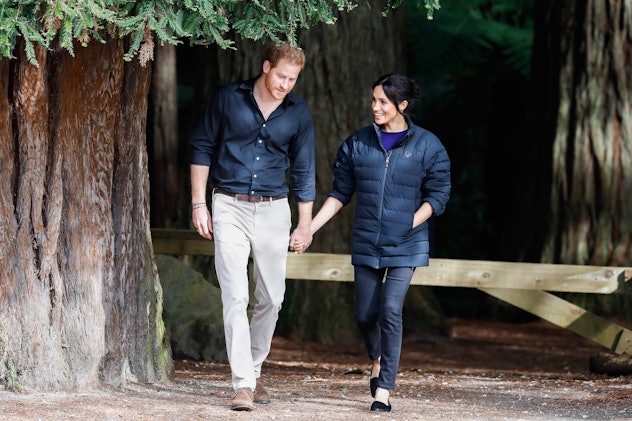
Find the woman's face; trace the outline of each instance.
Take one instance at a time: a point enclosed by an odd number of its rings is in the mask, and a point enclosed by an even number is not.
[[[381,85],[377,85],[374,89],[373,93],[372,108],[374,115],[374,120],[377,125],[388,128],[395,123],[400,123],[405,118],[398,111],[396,105],[387,98]]]

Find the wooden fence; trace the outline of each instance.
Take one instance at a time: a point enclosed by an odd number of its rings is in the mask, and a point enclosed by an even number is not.
[[[430,266],[416,269],[412,285],[476,288],[565,329],[572,331],[601,345],[618,354],[632,355],[632,331],[590,312],[550,292],[568,292],[598,294],[629,294],[631,290],[629,282],[632,277],[632,268],[573,265],[543,264],[447,259],[431,259]],[[353,269],[350,255],[315,253],[308,252],[303,254],[288,253],[287,279],[349,282],[353,280]],[[195,231],[179,230],[152,229],[152,240],[155,253],[181,255],[214,255],[214,243],[199,236]]]

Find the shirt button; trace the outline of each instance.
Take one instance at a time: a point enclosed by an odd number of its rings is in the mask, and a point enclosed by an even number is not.
[[[258,139],[258,143],[262,143],[262,140],[260,139]]]
[[[255,174],[252,176],[255,178],[257,178],[257,175]]]
[[[254,195],[254,191],[251,191],[251,195]]]
[[[264,122],[263,127],[266,127],[266,124]]]
[[[256,157],[256,160],[260,160],[260,157]]]

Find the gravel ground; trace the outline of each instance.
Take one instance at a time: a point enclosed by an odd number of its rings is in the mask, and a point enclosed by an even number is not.
[[[372,401],[368,389],[368,361],[361,346],[340,346],[292,341],[284,338],[275,338],[272,351],[264,368],[265,383],[272,395],[272,402],[251,412],[233,412],[228,409],[231,392],[229,367],[225,364],[190,361],[175,361],[174,372],[169,382],[158,384],[129,384],[124,387],[103,387],[92,391],[43,393],[39,392],[17,393],[0,390],[0,420],[365,420],[617,420],[632,419],[632,380],[631,376],[615,377],[590,373],[588,367],[589,356],[605,350],[596,344],[542,321],[517,324],[460,320],[453,320],[453,334],[451,339],[427,338],[420,340],[405,339],[396,390],[391,395],[393,413],[375,414],[368,411]]]

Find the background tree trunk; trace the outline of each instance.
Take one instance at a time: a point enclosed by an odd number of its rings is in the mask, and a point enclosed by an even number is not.
[[[372,84],[378,77],[387,72],[397,71],[406,72],[406,63],[404,55],[404,28],[402,11],[393,12],[386,17],[381,15],[385,2],[362,3],[348,14],[340,14],[335,26],[320,25],[300,35],[300,43],[304,48],[307,64],[302,73],[300,85],[297,89],[309,104],[314,117],[316,129],[316,155],[317,199],[314,204],[314,214],[320,208],[332,186],[332,164],[339,145],[352,132],[373,122],[371,108]],[[353,288],[351,284],[295,281],[289,283],[284,308],[278,328],[287,335],[294,334],[309,340],[317,340],[329,343],[355,342],[359,338],[353,317]],[[355,199],[316,234],[309,252],[350,253],[352,222]]]
[[[357,129],[372,124],[373,116],[371,108],[372,84],[380,75],[396,71],[407,73],[407,64],[404,52],[405,40],[403,10],[399,9],[383,18],[384,0],[368,3],[360,2],[359,6],[348,14],[339,14],[336,26],[321,25],[301,35],[301,43],[305,48],[308,63],[302,76],[301,92],[309,103],[315,118],[317,145],[316,151],[317,197],[315,209],[319,208],[332,186],[332,163],[339,146],[346,137]],[[316,235],[310,251],[324,251],[332,253],[349,253],[354,202],[344,209]]]
[[[147,159],[145,139],[150,70],[139,66],[138,61],[123,62],[124,42],[113,38],[106,44],[93,43],[87,48],[76,46],[74,58],[64,51],[50,53],[37,49],[39,68],[31,65],[23,54],[14,61],[0,60],[0,150],[3,164],[0,168],[0,231],[3,241],[0,251],[0,365],[0,380],[13,386],[38,389],[85,388],[101,382],[116,384],[131,380],[148,381],[166,376],[172,362],[161,319],[161,291],[153,258],[149,231]]]
[[[556,54],[560,54],[557,90],[552,92],[557,106],[553,151],[550,221],[541,257],[541,261],[574,264],[615,265],[628,266],[632,263],[632,71],[632,7],[629,2],[589,0],[591,1],[556,2],[540,1],[537,19],[549,20],[544,37],[547,45],[551,50],[545,53],[551,60],[543,60],[543,64],[558,69]],[[544,31],[544,24],[535,28]]]
[[[184,167],[180,166],[180,151],[178,133],[178,95],[176,45],[170,45],[156,46],[154,58],[151,88],[151,107],[150,118],[151,127],[148,140],[150,163],[151,195],[151,223],[152,227],[170,228],[178,225],[183,206],[179,206],[184,195],[179,195],[179,185]]]

